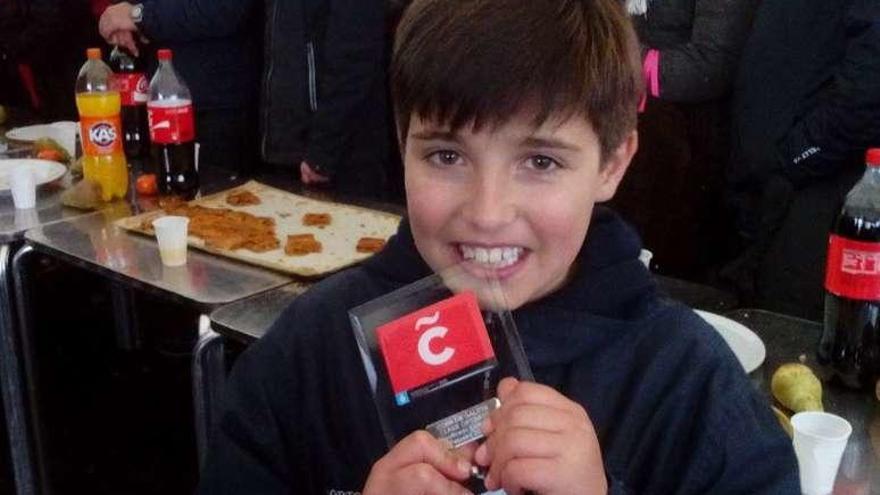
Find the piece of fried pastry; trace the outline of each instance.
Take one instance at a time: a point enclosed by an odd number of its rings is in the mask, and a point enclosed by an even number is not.
[[[299,256],[314,253],[320,253],[322,250],[322,243],[316,240],[313,234],[296,234],[294,235],[288,235],[287,242],[285,246],[285,254],[293,256]]]
[[[227,203],[233,206],[244,206],[257,205],[261,204],[261,200],[257,195],[250,191],[244,190],[239,190],[241,191],[232,192],[227,195],[226,200]]]
[[[386,241],[380,238],[363,237],[358,240],[356,247],[356,251],[359,253],[375,253],[381,250],[384,246]]]
[[[330,224],[332,220],[330,213],[307,213],[302,217],[302,222],[304,226],[310,226],[322,228]]]

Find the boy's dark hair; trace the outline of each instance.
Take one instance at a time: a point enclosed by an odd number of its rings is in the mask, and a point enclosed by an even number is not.
[[[580,114],[588,119],[599,139],[603,159],[616,149],[636,124],[637,105],[643,89],[639,51],[636,36],[620,0],[415,0],[406,11],[398,28],[391,71],[391,86],[400,138],[403,145],[412,115],[447,123],[454,131],[471,122],[477,130],[484,125],[501,125],[518,112],[531,112],[537,126],[552,117],[568,118]]]

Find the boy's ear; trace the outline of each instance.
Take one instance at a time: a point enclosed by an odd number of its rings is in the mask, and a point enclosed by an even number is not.
[[[610,200],[614,195],[619,184],[625,174],[638,147],[638,133],[634,129],[623,141],[614,152],[607,157],[599,173],[599,185],[596,197],[596,202],[602,202]]]

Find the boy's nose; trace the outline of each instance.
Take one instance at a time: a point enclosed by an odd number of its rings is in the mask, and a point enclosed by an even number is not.
[[[474,187],[472,187],[464,212],[467,220],[477,229],[487,231],[497,230],[511,223],[516,217],[516,190],[497,174],[479,174],[475,179]]]

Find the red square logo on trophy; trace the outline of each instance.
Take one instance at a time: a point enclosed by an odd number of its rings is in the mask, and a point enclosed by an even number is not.
[[[376,333],[379,345],[398,404],[402,405],[401,394],[465,370],[495,357],[494,351],[475,296],[472,292],[464,292],[411,313],[377,328]]]

